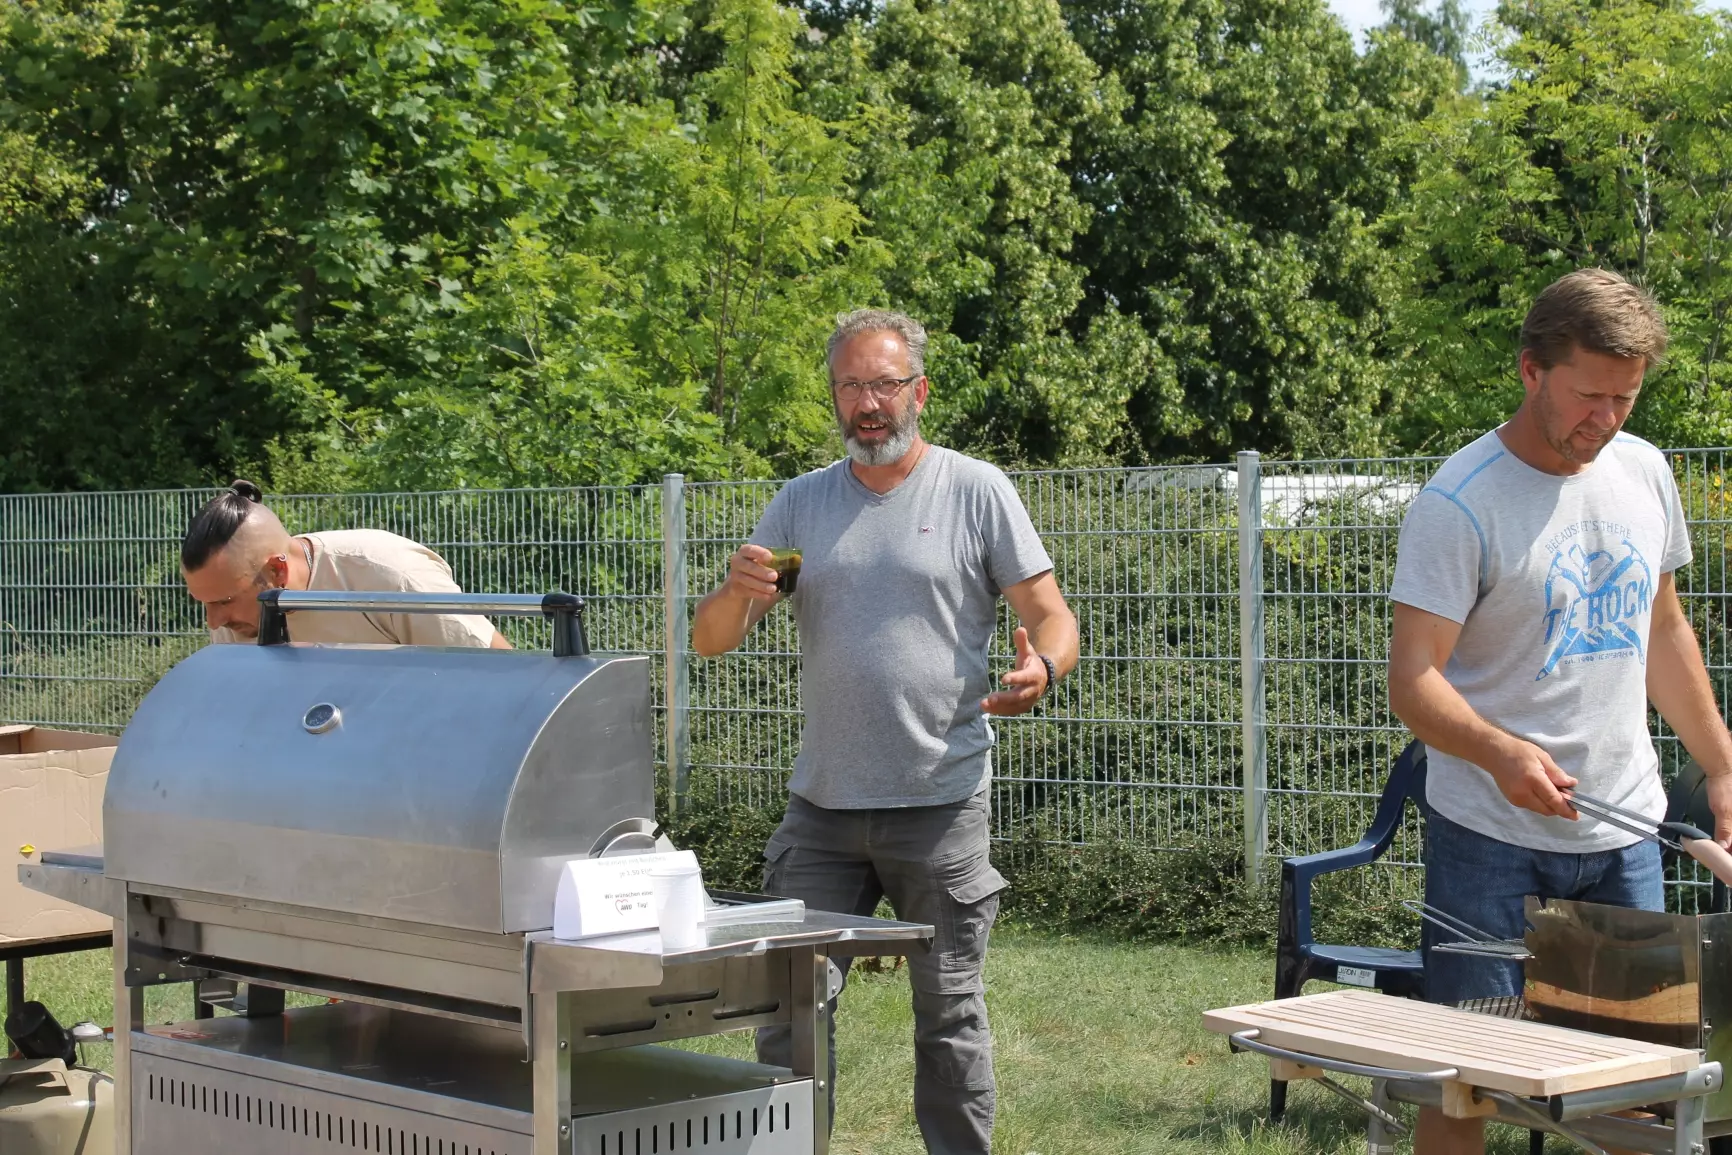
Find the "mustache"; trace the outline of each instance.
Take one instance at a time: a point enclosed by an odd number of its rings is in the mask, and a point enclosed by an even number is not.
[[[856,433],[862,424],[870,422],[883,424],[886,428],[892,431],[896,430],[899,424],[897,416],[887,410],[880,409],[872,412],[857,414],[848,424],[847,432],[851,434]]]

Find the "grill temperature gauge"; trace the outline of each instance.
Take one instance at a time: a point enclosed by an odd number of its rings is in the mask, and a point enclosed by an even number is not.
[[[304,729],[311,734],[323,734],[337,727],[341,720],[340,709],[329,703],[320,703],[309,708],[303,717],[302,724]]]

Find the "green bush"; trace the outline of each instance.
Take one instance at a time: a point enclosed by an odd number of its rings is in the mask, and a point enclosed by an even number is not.
[[[1058,933],[1101,933],[1125,940],[1270,945],[1275,938],[1278,879],[1272,875],[1253,886],[1245,880],[1237,848],[1199,845],[1170,851],[1120,838],[1085,844],[1063,838],[1048,824],[1026,822],[994,847],[994,861],[1010,883],[1001,903],[1001,921]],[[726,800],[713,781],[695,783],[686,810],[663,820],[662,828],[676,846],[696,852],[712,889],[756,891],[762,886],[762,848],[780,820],[783,807]],[[1419,894],[1417,871],[1377,867],[1324,877],[1313,892],[1317,934],[1320,940],[1411,947],[1417,942],[1418,921],[1398,904]]]

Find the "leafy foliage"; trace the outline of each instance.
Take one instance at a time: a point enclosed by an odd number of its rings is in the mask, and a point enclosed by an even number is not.
[[[1724,16],[1704,14],[1687,5],[1630,0],[1588,6],[1547,0],[1505,14],[1510,28],[1499,54],[1508,79],[1480,100],[1453,105],[1425,126],[1421,172],[1410,204],[1391,218],[1405,233],[1412,276],[1398,294],[1399,334],[1412,369],[1413,399],[1399,431],[1402,443],[1446,449],[1493,424],[1520,396],[1513,369],[1520,320],[1534,294],[1559,275],[1586,264],[1615,268],[1655,290],[1676,338],[1669,366],[1651,375],[1630,429],[1672,445],[1723,444],[1732,430],[1726,406],[1728,310],[1732,303],[1728,242],[1732,239],[1732,122],[1727,121],[1732,78],[1726,62],[1732,34]]]
[[[1563,269],[1605,262],[1642,277],[1667,303],[1678,347],[1637,414],[1637,430],[1671,443],[1724,441],[1731,200],[1727,23],[1684,0],[1537,0],[1500,14],[1499,73],[1466,93],[1466,22],[1456,1],[1387,0],[1387,21],[1361,49],[1320,0],[809,0],[590,0],[5,0],[0,14],[0,490],[180,485],[260,470],[281,488],[412,489],[638,481],[675,468],[693,477],[788,476],[837,454],[821,344],[836,312],[868,304],[906,308],[930,325],[933,435],[1006,464],[1076,465],[1218,458],[1237,448],[1314,455],[1446,448],[1495,422],[1512,402],[1511,343],[1526,301]]]
[[[1125,116],[1100,126],[1078,158],[1079,181],[1096,213],[1082,256],[1090,272],[1090,310],[1131,312],[1160,352],[1130,404],[1142,449],[1148,458],[1220,457],[1245,446],[1306,453],[1369,451],[1386,444],[1381,427],[1394,399],[1382,337],[1390,295],[1393,254],[1372,226],[1382,214],[1402,204],[1408,159],[1401,134],[1452,95],[1455,78],[1449,62],[1403,35],[1381,34],[1362,55],[1322,3],[1269,3],[1264,0],[1170,0],[1127,7],[1102,0],[1069,0],[1079,42],[1097,60],[1111,63],[1130,100]]]

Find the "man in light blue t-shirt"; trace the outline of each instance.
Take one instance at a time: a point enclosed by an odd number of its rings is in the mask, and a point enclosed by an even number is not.
[[[842,317],[828,344],[832,398],[849,457],[786,483],[773,499],[750,540],[733,555],[726,581],[699,604],[694,620],[693,649],[706,656],[729,652],[778,601],[789,601],[799,629],[804,722],[786,816],[766,847],[765,890],[822,909],[869,916],[886,897],[899,917],[936,927],[931,951],[909,959],[915,1023],[915,1113],[925,1144],[934,1155],[988,1155],[996,1096],[981,968],[1004,881],[989,861],[988,819],[993,735],[986,716],[1024,714],[1077,662],[1077,628],[1053,575],[1053,566],[1014,487],[998,468],[923,441],[917,421],[928,396],[924,329],[903,314],[865,309]],[[1018,616],[1015,667],[993,692],[988,656],[1001,595]],[[759,1056],[766,1063],[789,1066],[792,1040],[782,1027],[759,1033]],[[802,557],[793,593],[779,592],[771,549],[798,549]]]
[[[1511,420],[1450,457],[1416,498],[1403,525],[1391,597],[1395,603],[1389,674],[1391,708],[1427,747],[1426,901],[1499,937],[1522,937],[1526,895],[1663,909],[1659,847],[1576,812],[1561,791],[1572,788],[1659,820],[1666,804],[1647,721],[1651,701],[1707,773],[1718,841],[1732,841],[1732,739],[1717,709],[1694,632],[1679,603],[1673,573],[1692,559],[1684,512],[1669,465],[1651,444],[1622,432],[1645,375],[1666,349],[1666,327],[1652,298],[1611,271],[1583,270],[1565,276],[1538,296],[1523,325],[1520,364],[1525,400]],[[1521,992],[1521,966],[1433,950],[1431,927],[1425,935],[1427,997],[1440,1004]],[[1483,1123],[1426,1110],[1415,1138],[1418,1155],[1483,1151]]]

